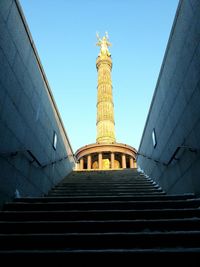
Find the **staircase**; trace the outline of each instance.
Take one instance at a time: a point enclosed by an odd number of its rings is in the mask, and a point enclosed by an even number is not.
[[[190,258],[200,258],[200,199],[191,194],[179,195],[167,195],[155,182],[134,170],[98,171],[73,172],[69,175],[59,184],[52,189],[47,196],[38,198],[19,198],[5,204],[0,214],[0,258],[8,261],[12,259],[23,259],[27,257],[32,260],[44,259],[48,262],[58,262],[58,260],[73,260],[73,264],[83,259],[91,259],[92,255],[100,262],[106,258],[115,259],[139,259],[141,263],[149,259],[155,259],[159,256],[168,261],[173,255],[181,259]]]

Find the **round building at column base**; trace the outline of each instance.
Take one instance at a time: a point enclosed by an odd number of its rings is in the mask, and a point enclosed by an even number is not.
[[[83,147],[82,147],[76,151],[75,155],[77,160],[77,163],[76,170],[108,170],[132,168],[136,168],[136,156],[137,152],[136,149],[128,145],[119,143],[106,144],[102,144],[94,143],[95,144],[90,144]]]

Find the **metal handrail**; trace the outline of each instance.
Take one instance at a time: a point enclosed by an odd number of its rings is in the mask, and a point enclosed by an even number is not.
[[[0,153],[0,156],[4,157],[8,157],[11,156],[11,157],[15,156],[20,153],[22,153],[26,156],[25,152],[26,152],[31,156],[32,160],[32,161],[29,160],[30,163],[36,162],[39,166],[40,168],[44,168],[52,164],[54,164],[68,158],[70,156],[68,155],[57,160],[53,161],[50,162],[45,164],[41,164],[41,163],[38,159],[33,153],[32,151],[28,150],[20,150],[16,151],[7,153]]]
[[[52,163],[52,165],[63,160],[68,158],[70,156],[68,155],[66,156],[61,158],[57,160],[49,162],[49,163],[42,165],[42,168],[46,168],[44,167],[51,165]]]
[[[182,146],[177,146],[177,147],[174,152],[170,158],[167,162],[167,163],[159,161],[160,160],[153,159],[153,158],[141,153],[137,152],[136,157],[141,156],[142,156],[149,159],[154,161],[154,162],[162,164],[166,166],[167,166],[174,160],[178,160],[180,159],[176,158],[176,156],[180,149],[186,149],[190,151],[190,152],[197,153],[198,151],[198,149],[192,147],[181,145]]]

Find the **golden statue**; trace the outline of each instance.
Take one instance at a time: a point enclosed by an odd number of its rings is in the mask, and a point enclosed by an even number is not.
[[[108,49],[108,45],[109,46],[113,45],[108,41],[109,39],[107,31],[105,34],[106,35],[102,37],[102,39],[100,38],[98,33],[96,33],[96,34],[98,41],[96,45],[101,47],[100,51],[99,56],[103,56],[105,55],[110,57],[111,55]]]

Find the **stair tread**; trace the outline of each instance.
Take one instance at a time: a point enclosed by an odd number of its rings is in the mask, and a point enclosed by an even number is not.
[[[82,210],[77,209],[73,210],[57,210],[49,211],[45,210],[27,211],[5,210],[0,211],[0,214],[13,213],[28,213],[26,212],[34,213],[38,212],[39,213],[44,213],[42,212],[48,213],[52,212],[56,213],[67,212],[71,213],[72,212],[81,212],[85,213],[96,212],[107,212],[105,213],[114,212],[120,212],[124,213],[131,212],[149,212],[154,211],[154,212],[158,211],[160,212],[165,211],[163,212],[172,211],[178,211],[176,212],[183,211],[196,211],[200,212],[200,209],[198,208],[173,208],[175,209],[170,208],[160,209],[162,208],[158,209],[140,209],[142,210],[136,209],[125,209],[127,210],[121,209],[100,209]]]
[[[19,261],[21,266],[27,266],[27,260],[31,261],[32,264],[38,265],[38,261],[42,264],[44,261],[44,267],[47,263],[50,266],[58,266],[65,266],[67,264],[63,262],[73,261],[73,265],[74,264],[80,265],[81,260],[81,265],[94,266],[101,266],[105,265],[105,261],[112,260],[113,263],[118,263],[119,265],[119,260],[128,261],[140,261],[140,264],[146,264],[147,260],[149,264],[152,263],[156,266],[160,266],[160,259],[166,263],[171,264],[172,260],[176,259],[182,261],[190,266],[191,263],[198,262],[200,258],[200,249],[195,247],[180,247],[172,248],[168,247],[162,248],[121,248],[107,249],[109,248],[97,249],[92,248],[90,249],[47,249],[30,249],[22,250],[24,249],[8,250],[0,251],[0,256],[2,260],[6,260],[6,263],[12,265],[14,260]]]
[[[29,213],[64,213],[62,212],[69,213],[78,213],[76,212],[85,213],[93,213],[91,212],[99,213],[103,213],[101,212],[108,213],[112,212],[115,213],[123,213],[134,212],[138,213],[143,212],[168,212],[173,211],[171,212],[192,211],[197,211],[199,214],[200,210],[200,209],[194,208],[182,208],[178,209],[174,208],[174,209],[167,208],[165,209],[141,209],[143,210],[135,209],[125,209],[127,210],[119,209],[105,209],[107,210],[101,209],[82,210],[77,209],[75,210],[55,210],[49,211],[45,210],[27,211],[10,211],[8,210],[0,211],[0,214],[13,213],[13,214],[22,213],[22,214]]]
[[[200,222],[200,218],[193,217],[191,218],[179,218],[161,219],[151,219],[147,220],[143,219],[128,220],[123,219],[117,220],[89,220],[91,221],[85,220],[77,220],[73,221],[69,220],[62,221],[58,220],[50,221],[45,221],[41,220],[35,221],[29,220],[31,221],[10,221],[4,220],[0,221],[0,225],[5,223],[13,225],[18,224],[49,224],[47,223],[54,224],[65,224],[70,223],[68,224],[76,223],[74,224],[86,223],[90,224],[97,223],[105,224],[112,223],[143,223],[143,222],[147,223],[156,222],[156,223],[163,222],[187,222],[194,222],[192,221]]]
[[[168,199],[189,199],[194,198],[194,194],[186,194],[182,195],[159,195],[137,196],[97,196],[85,196],[81,197],[77,196],[71,196],[63,197],[59,196],[55,197],[56,196],[35,197],[17,198],[13,200],[18,202],[25,201],[33,201],[37,200],[44,201],[59,201],[64,199],[68,201],[69,200],[73,199],[74,200],[78,200],[85,201],[85,199],[91,200],[106,199],[121,199],[125,200],[130,199],[140,200],[145,199],[150,200],[155,199],[159,199],[163,200]]]
[[[100,232],[91,233],[91,232],[82,233],[77,232],[63,233],[26,233],[22,235],[18,233],[10,233],[8,234],[0,233],[0,237],[6,237],[4,236],[11,237],[18,237],[23,238],[27,236],[27,237],[36,236],[36,237],[47,236],[63,237],[72,236],[129,236],[154,235],[167,235],[165,236],[174,235],[188,235],[186,236],[196,235],[200,236],[200,230],[179,231],[172,231],[174,230],[170,231],[166,231],[168,232],[161,231],[157,231],[131,232],[130,231],[126,232],[108,232],[104,233]]]
[[[200,208],[200,199],[191,199],[186,201],[180,200],[176,200],[172,201],[172,200],[159,201],[155,200],[151,201],[152,200],[146,201],[147,200],[141,201],[102,201],[90,202],[88,201],[78,202],[33,202],[29,203],[23,202],[13,202],[15,203],[10,202],[6,203],[3,210],[30,210],[78,210],[91,210],[95,209],[106,210],[121,210],[119,209],[128,210],[133,209],[133,208],[138,210],[143,209],[158,209],[163,208],[161,209],[171,208],[175,209],[182,208]]]
[[[12,206],[21,205],[44,205],[52,205],[56,204],[61,205],[67,204],[65,205],[72,204],[114,204],[118,204],[122,203],[127,204],[147,204],[151,203],[153,204],[160,203],[158,204],[173,203],[200,203],[200,198],[194,198],[196,199],[191,199],[183,200],[179,199],[171,200],[170,199],[160,200],[155,199],[153,200],[127,200],[123,201],[119,200],[109,201],[69,201],[58,201],[60,202],[53,201],[45,203],[39,201],[37,202],[32,203],[26,202],[26,199],[24,199],[24,202],[20,201],[18,203],[17,199],[15,202],[7,202],[6,205],[14,205]]]
[[[196,252],[200,253],[200,248],[190,247],[184,248],[186,247],[178,247],[174,248],[168,247],[164,247],[166,248],[146,248],[142,249],[136,248],[127,248],[119,249],[121,248],[111,249],[106,249],[108,248],[102,249],[66,249],[68,248],[62,249],[50,249],[38,250],[40,249],[28,250],[19,249],[12,251],[14,250],[0,250],[0,255],[3,254],[16,254],[20,253],[24,254],[37,254],[35,253],[43,254],[43,253],[47,254],[51,254],[53,253],[57,254],[63,253],[61,254],[81,253],[85,253],[83,254],[90,253],[95,253],[101,254],[106,252],[109,253],[122,253],[126,252],[135,253],[144,253],[144,251],[147,253],[169,253],[173,252],[175,253],[180,252],[185,253],[192,252],[196,253]]]
[[[76,233],[85,232],[111,232],[111,230],[115,232],[120,232],[124,229],[126,229],[126,232],[139,232],[152,231],[159,230],[160,232],[173,231],[200,230],[200,218],[178,218],[174,219],[152,219],[146,220],[142,219],[130,220],[90,220],[92,221],[85,220],[69,221],[71,220],[55,221],[44,221],[40,220],[36,221],[9,221],[5,220],[0,222],[0,233],[5,234],[16,233],[20,234],[29,233],[59,233],[78,232]]]
[[[19,220],[17,221],[25,220],[23,221],[30,220],[38,220],[39,217],[41,221],[42,220],[55,220],[55,218],[62,220],[78,220],[83,219],[92,220],[97,219],[102,220],[102,219],[106,220],[111,219],[140,219],[163,218],[183,218],[200,217],[200,209],[194,208],[190,208],[186,209],[182,208],[183,209],[157,209],[151,210],[153,209],[144,210],[146,209],[140,210],[89,210],[91,211],[83,210],[73,210],[67,211],[63,210],[55,211],[42,211],[44,210],[36,211],[0,211],[0,220]]]

